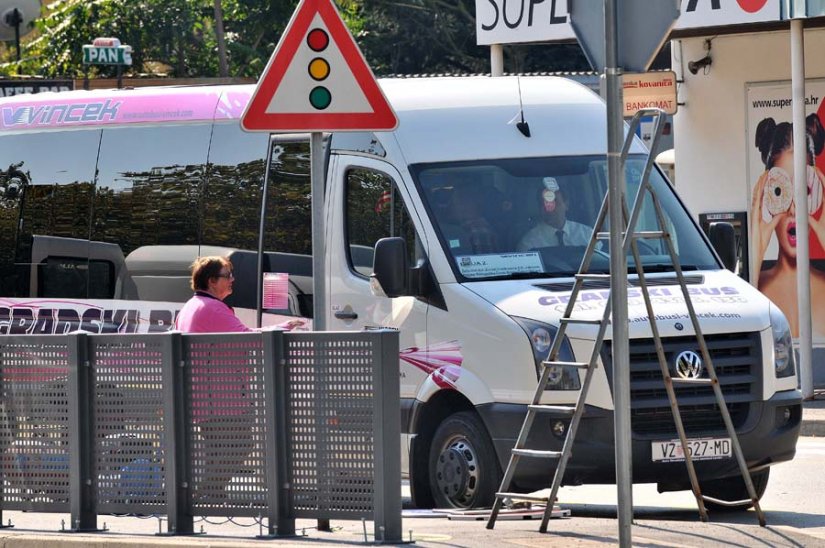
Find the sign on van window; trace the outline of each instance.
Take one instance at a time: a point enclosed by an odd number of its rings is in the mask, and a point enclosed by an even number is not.
[[[547,41],[573,41],[575,37],[569,21],[568,0],[476,0],[477,45],[502,44]],[[781,20],[781,0],[681,0],[680,16],[675,25],[675,30],[775,21]]]

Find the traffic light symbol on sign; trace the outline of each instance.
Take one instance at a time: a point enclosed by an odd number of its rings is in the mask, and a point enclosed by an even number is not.
[[[301,0],[265,70],[241,118],[241,126],[248,131],[371,131],[392,130],[397,126],[398,120],[351,35],[341,19],[333,0]]]
[[[332,100],[332,96],[328,88],[322,85],[318,85],[311,90],[309,96],[309,100],[312,107],[318,110],[323,110],[329,107]],[[309,62],[308,71],[312,79],[318,82],[322,82],[328,78],[330,74],[330,66],[328,61],[322,57],[315,57]],[[329,42],[329,36],[322,28],[314,28],[307,34],[307,44],[313,52],[320,53],[327,49]]]

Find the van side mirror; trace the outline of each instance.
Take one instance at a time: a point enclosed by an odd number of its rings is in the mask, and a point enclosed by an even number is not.
[[[735,235],[735,230],[732,224],[725,222],[712,222],[709,228],[709,238],[712,245],[722,261],[724,267],[731,271],[735,271],[737,259]]]
[[[406,243],[404,239],[399,237],[381,238],[376,243],[373,264],[373,271],[370,282],[373,294],[379,296],[384,296],[392,298],[406,295],[408,290],[408,280],[409,266]]]

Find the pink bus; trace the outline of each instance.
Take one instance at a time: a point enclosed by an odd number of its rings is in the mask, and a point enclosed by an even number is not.
[[[190,297],[188,265],[199,255],[230,255],[238,279],[229,302],[249,326],[256,321],[257,257],[261,200],[269,135],[242,132],[238,120],[253,90],[253,86],[212,86],[21,95],[0,101],[0,334],[61,334],[79,329],[94,333],[132,333],[170,330],[177,310]],[[283,316],[312,316],[309,154],[307,139],[293,136],[273,141],[263,271],[287,273],[289,293],[285,308],[264,310],[264,325],[284,320]]]

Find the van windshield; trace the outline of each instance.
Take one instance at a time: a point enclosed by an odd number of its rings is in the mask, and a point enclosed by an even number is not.
[[[607,187],[607,162],[605,156],[561,157],[507,159],[415,165],[411,168],[442,246],[460,280],[481,280],[565,276],[570,276],[577,272],[597,218]],[[697,227],[660,173],[654,169],[650,177],[683,270],[719,269],[719,264]],[[674,269],[665,243],[660,237],[637,239],[645,272],[668,272]],[[639,187],[645,163],[645,155],[635,155],[626,162],[627,202],[630,209]],[[647,195],[635,230],[659,231],[653,200]],[[608,241],[600,241],[589,272],[609,272]],[[636,270],[632,255],[628,254],[628,268],[631,273]],[[609,224],[605,222],[602,231],[609,231]]]

